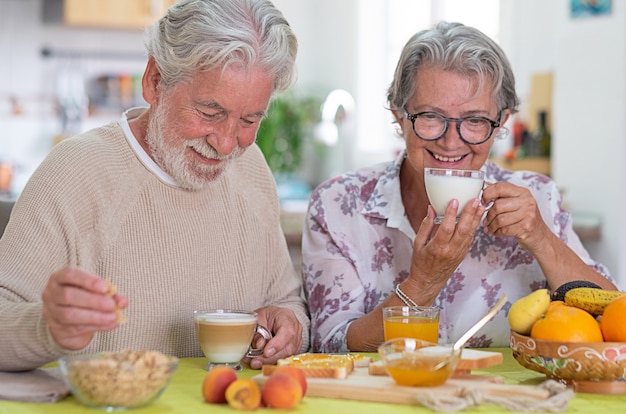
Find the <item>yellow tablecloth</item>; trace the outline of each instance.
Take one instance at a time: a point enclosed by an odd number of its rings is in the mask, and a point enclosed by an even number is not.
[[[163,413],[232,413],[237,412],[226,405],[210,405],[204,402],[201,393],[201,384],[206,372],[204,368],[205,362],[203,358],[182,359],[178,369],[168,388],[156,402],[148,407],[130,411],[137,414],[144,413],[156,414]],[[300,405],[289,412],[300,413],[341,413],[378,414],[385,413],[401,414],[432,413],[433,411],[423,407],[406,405],[351,401],[311,397],[305,397]],[[0,414],[31,414],[35,413],[60,414],[94,413],[99,411],[81,405],[70,395],[63,400],[53,404],[0,401]],[[577,393],[575,398],[570,401],[568,413],[617,413],[626,411],[626,395],[604,395]],[[474,374],[501,375],[507,384],[517,384],[536,385],[545,380],[544,376],[521,367],[513,358],[509,348],[493,349],[489,351],[501,351],[504,356],[503,364],[483,370],[472,371]],[[464,410],[463,413],[510,413],[506,409],[492,405],[484,405]],[[245,369],[239,377],[250,377],[259,373],[257,370]],[[256,411],[280,413],[286,411],[266,408]]]

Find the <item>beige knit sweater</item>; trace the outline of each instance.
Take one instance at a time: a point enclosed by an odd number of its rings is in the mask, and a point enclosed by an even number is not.
[[[42,317],[41,294],[51,273],[67,265],[74,265],[108,279],[130,300],[125,314],[129,321],[111,332],[99,332],[83,352],[147,348],[182,357],[203,356],[196,338],[192,311],[201,308],[231,308],[252,310],[268,305],[284,306],[293,310],[303,326],[304,351],[309,347],[309,322],[301,291],[301,282],[293,268],[279,221],[279,206],[274,181],[259,149],[253,144],[230,168],[226,174],[205,191],[193,192],[165,184],[143,165],[129,146],[118,123],[114,122],[58,144],[35,172],[16,203],[10,221],[0,242],[0,371],[33,369],[66,353],[55,344]]]

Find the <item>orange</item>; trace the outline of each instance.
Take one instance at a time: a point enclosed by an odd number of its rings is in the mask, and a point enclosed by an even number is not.
[[[614,300],[608,304],[602,315],[600,324],[604,340],[608,342],[626,342],[626,323],[624,323],[624,317],[626,314],[626,296],[622,296]]]
[[[543,317],[536,321],[533,325],[530,336],[537,339],[541,339],[566,342],[602,342],[603,338],[599,323],[596,320],[591,314],[581,309],[563,304],[550,307]]]
[[[557,306],[565,305],[565,302],[563,301],[557,300],[552,300],[548,306],[548,309],[545,311],[548,312]]]

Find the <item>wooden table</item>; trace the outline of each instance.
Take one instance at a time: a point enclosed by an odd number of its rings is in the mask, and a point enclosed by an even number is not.
[[[205,361],[201,358],[182,359],[179,368],[167,390],[153,405],[145,408],[129,411],[136,414],[147,413],[151,414],[170,413],[238,413],[226,405],[211,405],[204,403],[201,394],[201,384],[206,372],[204,370]],[[379,414],[383,413],[404,414],[433,413],[429,409],[418,406],[339,400],[326,398],[306,397],[298,407],[287,412],[298,413],[323,413],[327,414],[340,413]],[[61,414],[95,413],[99,411],[81,405],[71,396],[52,404],[0,401],[0,414],[31,414],[36,413]],[[490,349],[502,352],[504,356],[503,364],[472,373],[478,374],[502,376],[508,384],[536,385],[545,380],[543,376],[520,366],[512,357],[510,348]],[[568,412],[577,413],[616,413],[623,412],[626,406],[626,395],[602,395],[578,393],[570,402]],[[463,410],[462,413],[512,413],[496,405],[484,405]],[[259,373],[257,370],[245,369],[239,377],[251,377]],[[287,411],[264,408],[255,412],[280,414]]]

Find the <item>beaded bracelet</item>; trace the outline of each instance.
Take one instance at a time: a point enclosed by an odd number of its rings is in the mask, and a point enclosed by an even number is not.
[[[418,307],[418,305],[407,295],[403,292],[398,284],[397,286],[396,284],[395,292],[396,294],[406,306],[413,307]]]

